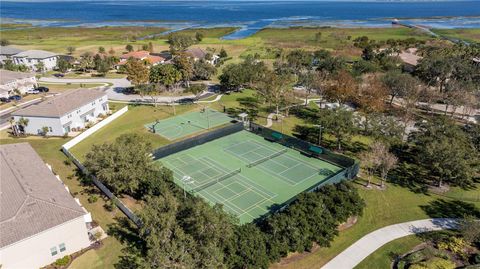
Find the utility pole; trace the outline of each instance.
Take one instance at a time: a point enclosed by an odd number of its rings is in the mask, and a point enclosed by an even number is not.
[[[210,129],[210,125],[209,114],[208,109],[206,106],[204,109],[206,113],[207,117],[207,129]]]

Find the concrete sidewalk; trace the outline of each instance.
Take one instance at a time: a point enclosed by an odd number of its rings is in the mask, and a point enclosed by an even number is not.
[[[387,243],[396,239],[410,235],[446,229],[455,229],[458,225],[457,219],[447,218],[434,218],[414,221],[391,225],[372,232],[363,237],[338,255],[325,265],[321,269],[350,269],[355,267],[363,260],[382,246]]]

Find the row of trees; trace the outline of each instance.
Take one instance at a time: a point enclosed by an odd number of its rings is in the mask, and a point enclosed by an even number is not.
[[[95,146],[86,156],[85,167],[118,195],[128,194],[144,201],[144,206],[138,214],[144,225],[140,228],[133,227],[128,223],[119,223],[115,229],[119,235],[128,233],[131,239],[117,268],[170,268],[174,267],[191,268],[268,268],[269,263],[276,261],[290,252],[310,250],[314,243],[327,247],[338,232],[336,227],[353,215],[361,215],[364,203],[354,188],[346,183],[327,186],[315,192],[303,194],[285,210],[275,213],[256,223],[237,225],[235,218],[224,212],[220,205],[211,206],[200,198],[192,196],[184,197],[179,187],[173,183],[171,171],[154,163],[150,157],[151,145],[141,136],[130,134],[120,136],[114,143]]]

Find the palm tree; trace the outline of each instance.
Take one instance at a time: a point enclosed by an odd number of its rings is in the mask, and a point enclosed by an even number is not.
[[[42,134],[45,138],[46,137],[49,131],[49,127],[45,126],[44,126],[40,129],[42,130]]]
[[[25,133],[25,127],[27,127],[29,122],[29,119],[21,117],[21,118],[18,120],[17,125],[21,127],[22,134],[23,133]]]
[[[11,118],[7,121],[9,122],[12,129],[13,134],[14,136],[18,136],[18,130],[15,126],[15,120],[12,118]]]
[[[36,64],[35,65],[36,71],[39,72],[43,73],[45,69],[45,66],[43,62],[41,61],[40,61]]]

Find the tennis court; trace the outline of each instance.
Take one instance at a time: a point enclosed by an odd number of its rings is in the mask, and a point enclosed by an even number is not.
[[[247,223],[267,213],[302,192],[325,181],[331,176],[340,172],[342,168],[316,158],[310,158],[293,149],[288,148],[276,143],[268,141],[261,137],[247,131],[241,131],[168,156],[158,161],[173,171],[175,183],[187,191],[205,199],[212,204],[218,203],[223,205],[225,210],[237,216],[241,223]]]
[[[208,157],[203,157],[196,159],[190,155],[186,154],[167,161],[166,165],[172,168],[176,181],[187,191],[201,195],[211,202],[223,204],[225,209],[236,216],[250,218],[267,213],[266,206],[271,203],[271,198],[275,197],[275,194],[256,184],[241,174],[241,168],[231,171],[217,162]],[[184,177],[190,177],[187,181]]]
[[[186,113],[181,115],[150,123],[144,126],[151,132],[161,135],[169,140],[174,140],[192,135],[193,134],[223,125],[233,120],[225,114],[212,109],[206,108],[205,110]]]

